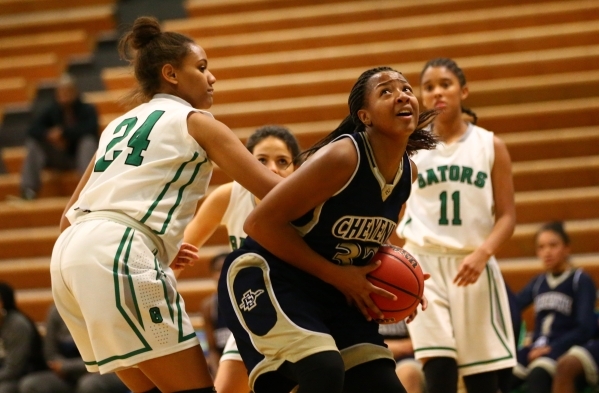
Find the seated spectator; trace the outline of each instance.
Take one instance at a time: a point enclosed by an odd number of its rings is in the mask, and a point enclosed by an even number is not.
[[[525,382],[520,391],[540,393],[551,392],[552,379],[555,374],[556,360],[573,346],[584,344],[593,336],[596,330],[596,320],[594,312],[596,290],[592,278],[580,269],[573,268],[569,262],[569,238],[560,222],[547,223],[537,232],[536,239],[537,255],[544,265],[545,272],[533,278],[521,292],[516,295],[520,311],[534,303],[535,319],[535,327],[531,344],[518,350],[518,364],[514,369],[513,389]]]
[[[65,74],[60,79],[56,90],[55,101],[35,117],[28,131],[28,135],[25,145],[27,149],[27,155],[22,167],[21,178],[21,197],[25,199],[34,199],[40,191],[41,185],[41,171],[45,168],[53,168],[59,170],[69,170],[76,169],[80,175],[84,173],[97,148],[99,123],[96,108],[92,105],[82,102],[74,81],[70,76]]]
[[[20,379],[29,373],[45,369],[45,364],[42,351],[42,340],[36,327],[32,321],[16,307],[13,287],[6,283],[0,281],[0,393],[18,393],[18,384]]]
[[[24,377],[19,384],[19,393],[125,393],[130,391],[114,373],[106,374],[88,373],[73,339],[55,306],[51,305],[46,322],[46,335],[44,341],[44,354],[49,370],[35,372]]]
[[[412,344],[405,321],[402,321],[394,324],[383,324],[379,325],[379,333],[385,338],[385,342],[393,354],[396,364],[396,373],[407,393],[421,393],[426,392],[424,374],[422,370],[422,364],[414,358],[414,353]]]

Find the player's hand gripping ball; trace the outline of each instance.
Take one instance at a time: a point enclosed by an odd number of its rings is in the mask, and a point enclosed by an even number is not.
[[[381,261],[381,265],[375,270],[369,273],[367,277],[372,284],[394,294],[397,298],[395,301],[373,293],[370,296],[384,315],[384,319],[380,319],[369,310],[372,319],[381,324],[396,323],[406,318],[412,314],[422,299],[424,288],[424,276],[421,267],[414,257],[402,248],[392,245],[381,245],[371,262]]]

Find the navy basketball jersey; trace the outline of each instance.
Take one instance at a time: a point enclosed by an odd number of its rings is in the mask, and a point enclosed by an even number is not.
[[[412,183],[410,160],[405,153],[400,166],[392,184],[387,184],[377,167],[372,149],[366,133],[361,132],[351,135],[344,135],[339,138],[350,137],[354,143],[358,154],[358,163],[352,176],[342,189],[323,203],[292,223],[310,246],[314,250],[327,259],[340,265],[366,265],[380,247],[395,230],[401,208],[409,197]]]
[[[568,270],[556,277],[551,274],[542,274],[536,277],[517,295],[518,303],[521,309],[534,302],[535,320],[535,329],[533,337],[533,347],[547,345],[553,347],[564,347],[563,352],[572,345],[586,342],[594,334],[596,325],[594,310],[596,294],[595,286],[591,277],[580,269]]]

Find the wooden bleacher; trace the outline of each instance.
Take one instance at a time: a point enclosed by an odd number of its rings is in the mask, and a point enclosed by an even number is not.
[[[27,101],[30,97],[27,81],[25,78],[19,77],[14,77],[12,78],[0,78],[0,105],[12,103],[16,101]]]
[[[92,52],[97,36],[106,30],[114,30],[116,26],[113,16],[115,0],[88,0],[85,5],[73,0],[0,0],[0,78],[2,82],[0,90],[0,111],[4,105],[15,103],[22,105],[29,103],[35,98],[36,86],[46,80],[56,80],[65,69],[68,59],[72,56],[87,55]]]
[[[106,1],[103,4],[97,5],[76,6],[67,4],[70,2],[57,2],[57,7],[50,10],[33,11],[29,12],[25,11],[10,14],[0,15],[0,37],[7,37],[18,35],[55,32],[78,29],[82,29],[91,33],[98,33],[115,28],[115,23],[113,15],[114,9],[114,1]],[[44,0],[38,0],[42,4]]]
[[[35,34],[30,34],[0,38],[0,57],[28,55],[32,53],[41,53],[50,52],[62,57],[72,55],[89,53],[92,49],[94,42],[89,33],[83,29],[54,32],[47,32]]]
[[[427,59],[442,56],[454,57],[468,77],[471,94],[467,103],[479,116],[479,125],[496,132],[506,143],[512,157],[518,222],[514,236],[497,254],[507,282],[517,291],[542,268],[534,256],[534,235],[540,224],[550,220],[564,220],[572,238],[573,263],[588,270],[599,284],[599,134],[599,3],[593,0],[552,1],[548,0],[421,0],[416,4],[389,0],[373,1],[305,0],[302,4],[281,0],[187,0],[188,19],[165,21],[164,28],[189,34],[207,51],[211,71],[216,75],[214,116],[232,128],[243,141],[258,127],[267,123],[286,124],[306,148],[332,130],[347,113],[347,95],[354,81],[365,68],[386,64],[400,70],[417,89],[420,70]],[[58,234],[57,223],[77,179],[70,175],[45,174],[41,198],[32,202],[2,200],[18,193],[18,172],[24,156],[23,148],[8,148],[3,154],[9,174],[0,176],[0,276],[17,287],[20,306],[40,322],[51,299],[48,270],[51,248]],[[48,27],[51,17],[57,14],[58,0],[26,0],[21,3],[25,8],[37,1],[45,4],[40,10],[25,9],[38,17],[37,26],[21,30],[0,10],[0,77],[17,85],[38,79],[8,66],[34,55],[60,70],[60,59],[93,46],[94,29],[114,28],[107,16],[111,0],[94,0],[86,10],[97,22],[82,25],[74,19],[85,12],[71,0],[65,0],[72,8],[61,28]],[[183,272],[179,283],[189,311],[197,315],[201,299],[214,291],[214,284],[207,280],[209,258],[226,249],[226,237],[222,228],[210,239],[199,264]],[[106,90],[86,94],[84,99],[97,105],[103,127],[124,110],[118,100],[135,84],[130,69],[119,67],[101,71]],[[21,40],[38,39],[40,50],[28,51],[3,38],[10,27]],[[214,186],[230,180],[217,168],[211,181]],[[0,0],[17,8],[20,0]]]
[[[43,11],[50,11],[61,10],[81,6],[81,0],[0,0],[0,15],[4,15],[11,16],[16,14],[31,13]],[[111,5],[115,2],[112,0],[86,0],[85,4],[89,6],[106,5]]]

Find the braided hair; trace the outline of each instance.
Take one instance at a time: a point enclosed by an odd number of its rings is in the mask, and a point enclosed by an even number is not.
[[[430,67],[436,68],[437,67],[444,67],[455,75],[459,81],[460,87],[466,86],[467,82],[463,70],[459,67],[455,61],[449,58],[435,58],[428,61],[423,68],[420,76],[420,80],[422,80],[422,77],[425,71]],[[478,118],[476,113],[469,108],[462,106],[461,109],[462,113],[465,113],[472,118],[472,123],[476,125]]]
[[[399,72],[390,67],[383,66],[370,69],[362,73],[352,88],[348,99],[349,115],[345,117],[336,129],[301,154],[305,159],[341,135],[352,134],[358,132],[364,132],[366,127],[358,117],[358,111],[364,107],[368,90],[368,83],[373,76],[379,73],[387,71]],[[433,133],[425,129],[432,121],[437,112],[433,110],[420,113],[417,129],[410,135],[406,149],[407,155],[412,155],[418,150],[425,149],[429,150],[435,148],[437,140]]]

